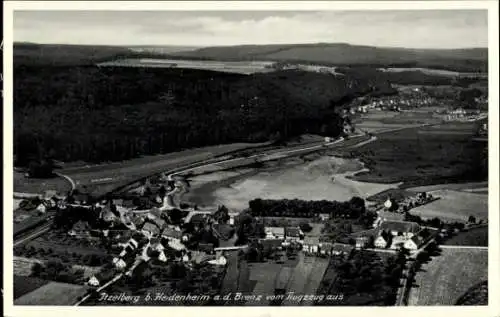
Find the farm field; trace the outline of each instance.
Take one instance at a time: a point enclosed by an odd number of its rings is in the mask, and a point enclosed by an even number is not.
[[[411,214],[425,218],[432,218],[437,217],[447,221],[467,221],[470,215],[475,216],[478,222],[481,219],[485,220],[488,219],[488,199],[487,195],[481,194],[448,190],[439,190],[431,192],[434,197],[439,197],[440,199],[424,205],[415,208],[411,210]]]
[[[328,266],[328,259],[316,257],[307,257],[302,253],[298,253],[299,261],[293,271],[291,278],[289,282],[287,291],[293,292],[297,295],[314,295],[319,287],[324,274]],[[310,305],[313,303],[309,301],[302,301],[302,302],[291,300],[285,300],[282,304],[282,306],[289,306]]]
[[[17,172],[13,172],[14,186],[13,188],[14,192],[22,193],[37,194],[42,194],[48,190],[55,190],[59,194],[65,195],[71,189],[71,185],[66,179],[57,176],[53,178],[47,179],[40,179],[28,178],[24,177],[23,173]]]
[[[41,287],[49,283],[50,281],[38,278],[24,276],[14,275],[13,282],[13,286],[14,300]]]
[[[168,170],[210,159],[228,153],[248,148],[263,146],[268,143],[248,144],[250,143],[237,143],[193,149],[162,155],[151,156],[128,160],[123,162],[79,167],[68,167],[61,170],[62,173],[72,178],[76,183],[78,187],[86,186],[86,191],[100,194],[131,182],[138,179]]]
[[[482,181],[486,174],[485,167],[482,163],[485,145],[471,140],[476,130],[476,125],[471,123],[464,124],[445,124],[435,127],[408,129],[378,135],[377,140],[360,148],[359,154],[369,171],[355,175],[353,179],[365,182],[384,183],[405,182],[405,187],[449,182],[470,181]],[[421,134],[417,132],[423,129],[430,131],[439,131],[435,134],[429,133]],[[457,131],[467,132],[470,134],[454,133]],[[442,131],[452,132],[444,135]]]
[[[144,58],[142,59],[125,59],[100,63],[99,66],[111,66],[134,67],[147,67],[170,68],[180,68],[206,70],[235,73],[244,74],[249,74],[274,71],[274,69],[265,67],[270,66],[275,63],[271,61],[212,61],[169,59],[154,59]]]
[[[432,258],[429,263],[422,265],[423,271],[418,272],[416,276],[416,286],[411,289],[408,301],[409,306],[425,306],[448,305],[454,305],[461,295],[465,293],[471,287],[482,281],[487,280],[488,276],[488,251],[483,249],[442,249],[441,255]]]
[[[484,227],[470,229],[467,231],[458,233],[458,234],[446,240],[441,244],[446,245],[451,245],[462,246],[488,246],[488,226]]]
[[[14,305],[71,305],[77,302],[78,298],[86,293],[87,289],[85,286],[54,282],[50,282],[25,295],[20,297],[14,301]]]

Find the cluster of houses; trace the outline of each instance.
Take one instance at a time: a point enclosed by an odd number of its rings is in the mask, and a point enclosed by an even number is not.
[[[457,109],[450,110],[446,112],[444,119],[448,121],[457,121],[470,120],[474,120],[479,118],[481,114],[480,110],[474,109],[455,108]]]
[[[351,114],[360,113],[366,113],[373,110],[382,111],[400,111],[405,108],[416,108],[425,106],[429,106],[435,103],[435,99],[424,94],[419,92],[418,88],[414,88],[418,90],[412,92],[412,94],[405,96],[400,95],[394,96],[384,97],[367,101],[363,99],[359,105],[353,105],[348,111],[346,108],[345,112],[350,112]]]

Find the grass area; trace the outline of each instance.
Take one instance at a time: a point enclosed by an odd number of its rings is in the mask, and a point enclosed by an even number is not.
[[[462,296],[459,299],[456,303],[456,305],[475,305],[473,306],[481,305],[488,305],[488,281],[484,281],[472,287]]]
[[[311,295],[316,294],[316,292],[319,287],[324,274],[328,266],[328,259],[316,257],[306,257],[303,253],[299,253],[299,261],[293,271],[291,278],[289,282],[287,291],[292,292],[296,295]],[[312,302],[308,301],[285,300],[282,304],[282,306],[312,305]]]
[[[444,245],[470,246],[488,246],[488,227],[481,227],[479,228],[470,229],[467,231],[458,233],[458,234],[450,238],[443,242]]]
[[[422,271],[417,273],[415,285],[410,292],[409,301],[409,305],[418,306],[454,305],[460,296],[475,284],[488,278],[488,251],[477,249],[442,249],[441,255],[432,258],[430,262],[422,266]]]
[[[47,284],[49,281],[43,279],[26,276],[22,276],[14,275],[13,283],[14,293],[14,300],[37,289]]]
[[[56,177],[48,179],[42,179],[26,178],[22,173],[18,172],[13,172],[14,184],[14,192],[25,193],[42,194],[48,190],[55,190],[59,194],[66,194],[71,188],[71,184],[65,179],[61,177]]]
[[[44,285],[33,291],[22,296],[14,301],[14,305],[71,305],[77,302],[78,298],[86,293],[87,289],[85,286],[55,282],[51,282]]]
[[[263,143],[256,144],[242,143],[205,147],[162,155],[148,156],[116,163],[96,165],[85,167],[74,167],[63,169],[62,172],[72,178],[76,183],[79,188],[85,186],[86,191],[92,192],[95,194],[101,194],[139,179],[158,173],[203,161],[219,156],[251,147],[256,147],[266,145]]]
[[[439,199],[432,202],[412,209],[411,214],[427,219],[438,217],[445,221],[467,221],[470,215],[476,216],[476,221],[488,219],[488,196],[483,194],[449,190],[439,190],[432,193],[433,197],[439,197]]]
[[[477,128],[475,123],[445,124],[437,126],[402,130],[378,135],[377,140],[360,148],[359,155],[369,171],[357,174],[352,179],[366,182],[385,183],[405,182],[405,186],[414,186],[440,183],[483,180],[487,175],[487,168],[484,164],[483,155],[487,145],[472,141]],[[419,131],[426,131],[424,134]]]

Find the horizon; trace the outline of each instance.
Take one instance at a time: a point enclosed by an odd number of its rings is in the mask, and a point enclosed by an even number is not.
[[[45,45],[64,46],[72,46],[105,47],[136,48],[151,47],[159,47],[157,48],[167,47],[176,48],[174,47],[184,48],[201,49],[205,48],[228,47],[260,46],[265,46],[278,45],[282,46],[321,45],[344,45],[360,47],[372,47],[384,49],[393,49],[416,50],[472,50],[476,49],[487,50],[488,46],[482,47],[468,47],[446,48],[418,48],[408,47],[386,46],[380,46],[356,44],[337,42],[326,42],[304,43],[292,43],[270,44],[250,44],[222,45],[204,46],[182,45],[173,45],[151,44],[147,44],[139,45],[135,44],[129,45],[126,44],[122,45],[91,44],[79,44],[57,43],[46,43],[22,41],[16,41],[12,43],[15,44]]]
[[[488,19],[486,10],[426,10],[334,11],[92,11],[14,11],[14,42],[30,42],[36,44],[114,46],[128,47],[139,46],[223,47],[247,45],[274,45],[327,44],[346,43],[352,45],[393,48],[420,49],[467,49],[488,47]]]

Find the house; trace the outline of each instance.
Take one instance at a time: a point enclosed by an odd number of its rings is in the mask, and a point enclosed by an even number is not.
[[[302,250],[307,253],[315,253],[319,252],[319,239],[318,237],[314,237],[306,236],[302,244]]]
[[[336,256],[341,255],[345,255],[349,256],[354,249],[354,247],[350,245],[337,243],[334,243],[332,246],[330,255],[331,254]]]
[[[264,251],[275,250],[281,249],[283,240],[279,239],[259,239],[259,243],[263,246]]]
[[[318,249],[320,254],[326,255],[330,255],[332,252],[333,247],[333,243],[329,242],[322,242],[318,244]]]
[[[214,245],[211,243],[199,243],[198,248],[198,250],[209,254],[214,252]]]
[[[154,236],[159,234],[160,233],[160,229],[157,225],[150,222],[146,222],[142,228],[141,230],[145,235],[150,236]]]
[[[170,240],[176,240],[181,241],[183,237],[183,235],[182,231],[178,230],[177,230],[174,228],[168,227],[164,229],[162,233],[162,236],[169,239]]]
[[[407,238],[410,238],[415,235],[420,231],[420,227],[417,223],[413,222],[399,221],[383,221],[379,228],[381,230],[389,231],[393,236],[403,236]]]
[[[421,247],[424,242],[424,238],[418,235],[415,235],[409,239],[404,243],[404,247],[407,249],[412,250],[416,250]]]
[[[209,260],[208,263],[214,265],[225,266],[227,263],[227,259],[223,256],[221,255],[218,259],[214,260]]]
[[[280,239],[284,239],[285,237],[285,228],[281,227],[265,227],[266,240],[267,239],[274,239],[272,238]]]
[[[374,246],[377,248],[386,248],[389,242],[387,238],[385,238],[381,235],[380,235],[375,239],[374,244]]]
[[[328,221],[330,218],[330,214],[326,213],[320,213],[319,216],[320,220],[323,221]]]
[[[285,230],[285,239],[288,241],[293,241],[298,242],[304,239],[304,234],[300,228],[296,227],[287,227]]]
[[[99,282],[97,278],[93,275],[92,276],[89,280],[88,283],[88,285],[96,287],[97,285],[98,287],[100,283]]]
[[[365,248],[369,246],[370,238],[366,236],[355,237],[355,244],[356,248]]]

